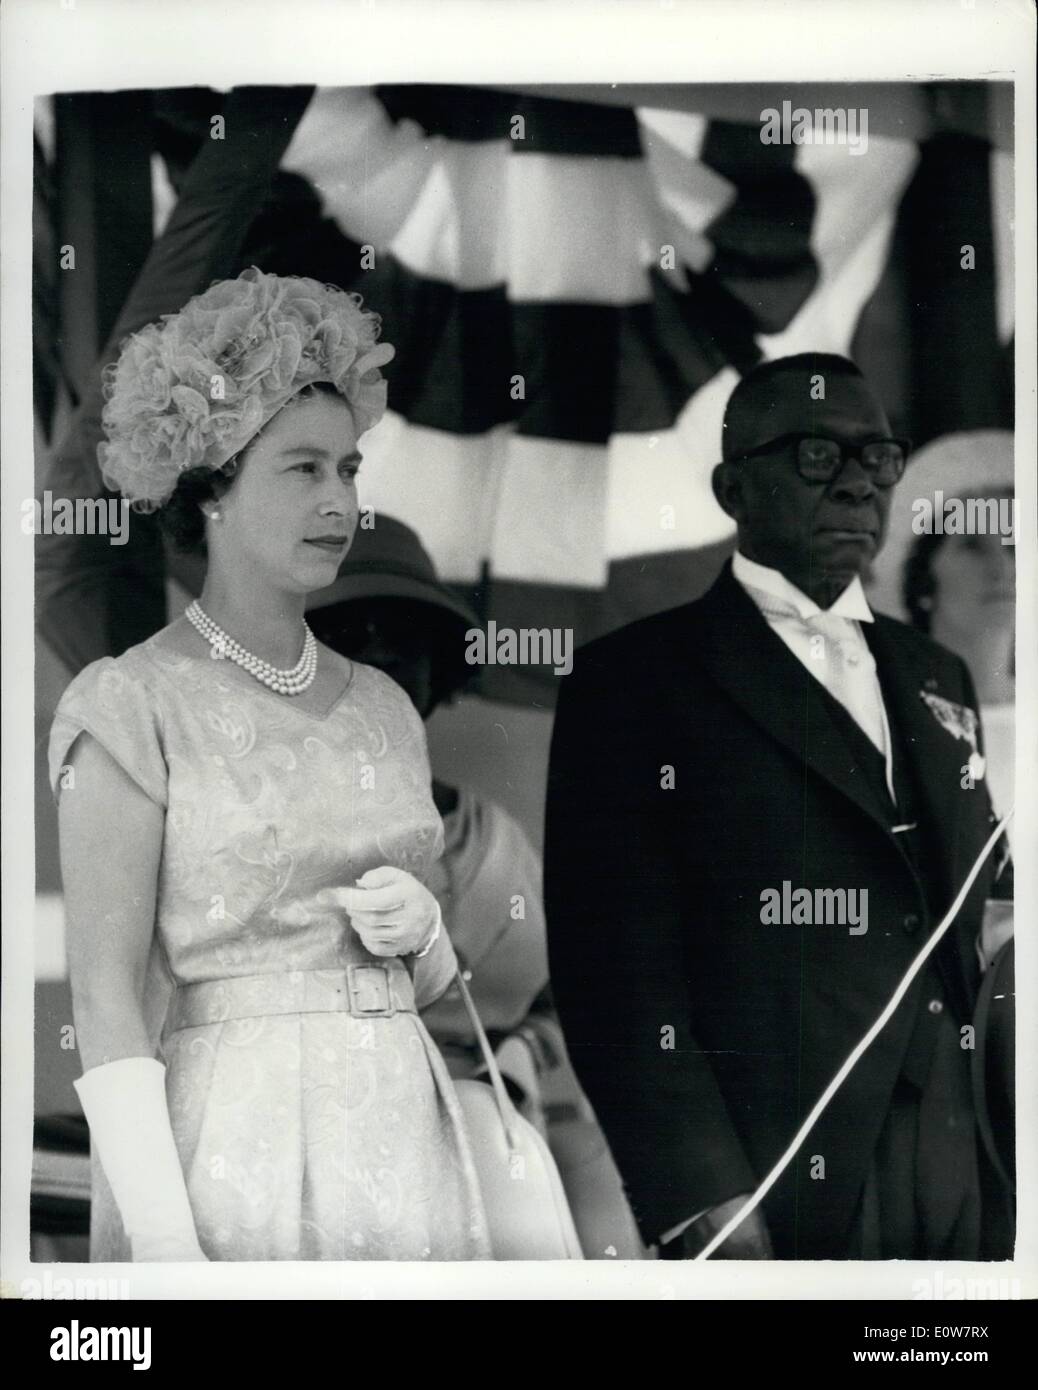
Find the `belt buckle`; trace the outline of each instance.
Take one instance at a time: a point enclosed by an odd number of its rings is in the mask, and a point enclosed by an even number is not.
[[[374,963],[347,965],[347,984],[353,1013],[366,1016],[389,1016],[397,1012],[390,995],[388,966]]]

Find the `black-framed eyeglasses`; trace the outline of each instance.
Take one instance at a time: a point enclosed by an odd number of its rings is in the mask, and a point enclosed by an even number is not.
[[[797,471],[806,481],[829,482],[841,471],[848,457],[855,457],[877,485],[886,487],[896,484],[903,476],[911,448],[910,440],[895,438],[881,438],[857,444],[804,432],[789,432],[759,445],[739,456],[737,461],[775,452],[794,445]]]

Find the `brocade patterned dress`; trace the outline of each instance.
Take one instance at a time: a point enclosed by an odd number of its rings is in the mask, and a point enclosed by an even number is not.
[[[424,728],[404,691],[375,669],[357,663],[344,693],[322,717],[271,691],[228,662],[184,654],[183,619],[118,658],[96,661],[71,683],[57,710],[50,742],[51,779],[58,796],[71,747],[86,730],[166,814],[154,934],[145,992],[144,1014],[157,1054],[167,1065],[167,1100],[201,1246],[211,1260],[452,1260],[490,1258],[486,1221],[459,1107],[447,1070],[417,1012],[448,988],[455,964],[446,933],[423,961],[370,956],[341,911],[317,908],[313,896],[326,887],[351,885],[367,870],[387,863],[424,880],[442,847],[442,825],[432,801]],[[94,1260],[128,1259],[128,1243],[105,1176],[95,1164],[91,1254]]]

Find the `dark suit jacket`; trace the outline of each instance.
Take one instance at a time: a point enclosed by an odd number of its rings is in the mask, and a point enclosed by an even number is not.
[[[861,768],[824,689],[771,630],[727,566],[702,600],[644,620],[580,649],[560,695],[551,751],[545,849],[545,889],[552,982],[572,1061],[610,1141],[644,1237],[649,1242],[696,1212],[758,1186],[848,1052],[879,1013],[934,922],[922,883],[891,828],[893,815]],[[879,616],[864,628],[881,676],[889,718],[904,740],[922,811],[937,847],[927,869],[931,899],[948,906],[993,826],[986,785],[962,786],[970,746],[943,728],[919,694],[924,690],[977,710],[971,679],[962,661],[902,624]],[[778,1257],[839,1258],[913,1029],[926,1016],[922,978],[850,1076],[764,1208]],[[945,996],[958,1021],[969,1023],[979,983],[974,943],[1003,852],[995,847],[938,957]],[[868,931],[854,936],[845,925],[765,925],[760,921],[762,891],[792,887],[868,889]]]

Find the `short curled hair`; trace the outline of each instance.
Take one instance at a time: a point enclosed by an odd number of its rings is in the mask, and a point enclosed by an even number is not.
[[[804,352],[798,354],[760,362],[741,378],[731,393],[725,408],[722,424],[722,442],[723,458],[728,461],[738,458],[748,446],[760,442],[757,438],[748,438],[746,432],[747,419],[751,424],[758,418],[765,418],[789,389],[788,377],[800,377],[804,382],[814,376],[864,379],[861,369],[847,357],[821,352]]]
[[[204,503],[221,497],[230,487],[245,461],[250,450],[264,433],[265,425],[242,449],[217,470],[203,465],[184,471],[180,476],[173,494],[157,513],[161,526],[177,550],[190,554],[206,554],[205,519],[202,509]],[[315,396],[327,394],[348,404],[331,383],[319,382],[305,387],[286,402],[279,413]]]
[[[159,522],[175,548],[185,553],[205,554],[205,520],[201,504],[222,496],[238,472],[246,450],[234,456],[217,471],[203,465],[190,469],[181,474],[174,492],[167,503],[158,510]]]

